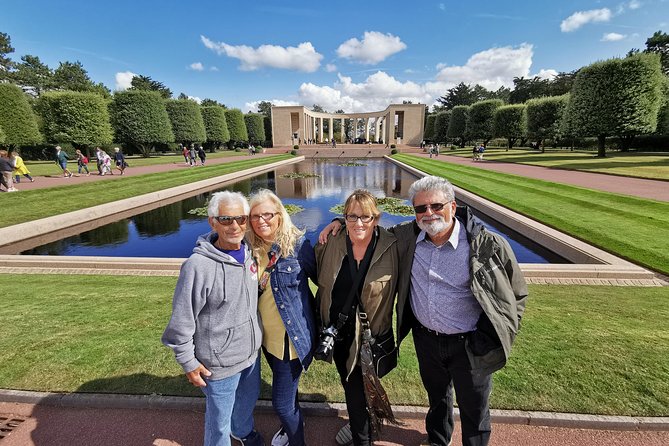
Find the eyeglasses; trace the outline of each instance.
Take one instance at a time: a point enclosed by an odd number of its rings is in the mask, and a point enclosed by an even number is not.
[[[429,204],[415,206],[413,207],[415,212],[417,214],[426,212],[428,208],[432,210],[434,212],[441,211],[447,203],[433,203]]]
[[[275,215],[279,214],[277,213],[273,213],[268,212],[260,214],[252,215],[251,214],[250,220],[256,222],[260,220],[261,217],[265,222],[267,222],[273,219]]]
[[[238,216],[218,216],[212,217],[219,223],[224,226],[228,226],[235,222],[240,226],[246,224],[249,216],[243,215]]]
[[[374,220],[374,216],[370,215],[366,215],[360,216],[353,214],[346,214],[344,216],[347,222],[356,223],[359,218],[362,223],[368,223]]]

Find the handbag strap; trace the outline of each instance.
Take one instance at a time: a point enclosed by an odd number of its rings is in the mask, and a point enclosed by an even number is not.
[[[354,298],[359,294],[359,285],[363,277],[365,276],[375,250],[377,239],[377,230],[375,229],[372,240],[369,244],[359,267],[356,272],[354,261],[355,262],[352,249],[352,244],[348,235],[346,238],[347,250],[349,266],[353,283],[341,312],[339,313],[336,325],[337,330],[340,330],[345,324],[349,317],[349,313],[344,313],[344,311],[350,311]],[[358,299],[359,305],[360,303],[360,299]]]

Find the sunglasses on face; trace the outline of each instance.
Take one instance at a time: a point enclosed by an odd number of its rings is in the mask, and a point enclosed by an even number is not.
[[[261,214],[251,215],[250,220],[256,222],[260,220],[261,218],[266,222],[272,220],[277,213],[271,213],[267,212]]]
[[[374,216],[368,215],[364,215],[360,216],[353,214],[347,214],[344,216],[345,220],[352,223],[356,223],[359,218],[362,223],[367,223],[371,222],[374,218]]]
[[[447,203],[432,203],[430,204],[418,205],[413,207],[415,212],[417,214],[426,212],[428,208],[432,210],[434,212],[441,211]]]
[[[213,217],[217,222],[224,226],[228,226],[235,222],[240,226],[246,224],[249,216],[243,215],[238,216],[217,216]]]

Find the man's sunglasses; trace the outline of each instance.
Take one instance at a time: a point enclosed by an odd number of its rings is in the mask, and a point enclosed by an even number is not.
[[[415,212],[417,214],[426,212],[428,208],[432,210],[434,212],[441,211],[447,203],[433,203],[429,204],[415,206],[413,207]]]
[[[237,222],[238,225],[243,225],[247,223],[248,217],[247,215],[242,215],[238,216],[218,216],[212,217],[222,225],[227,226],[231,225],[233,222]]]

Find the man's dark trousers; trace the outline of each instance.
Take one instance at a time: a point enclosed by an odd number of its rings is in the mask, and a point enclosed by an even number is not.
[[[413,328],[413,335],[421,377],[428,395],[430,408],[426,418],[426,427],[430,444],[447,446],[450,442],[454,428],[453,397],[452,391],[454,387],[460,413],[462,430],[463,446],[488,445],[491,429],[489,407],[489,398],[492,387],[492,375],[473,374],[465,348],[466,334],[456,335],[443,335],[429,331],[423,327]]]

